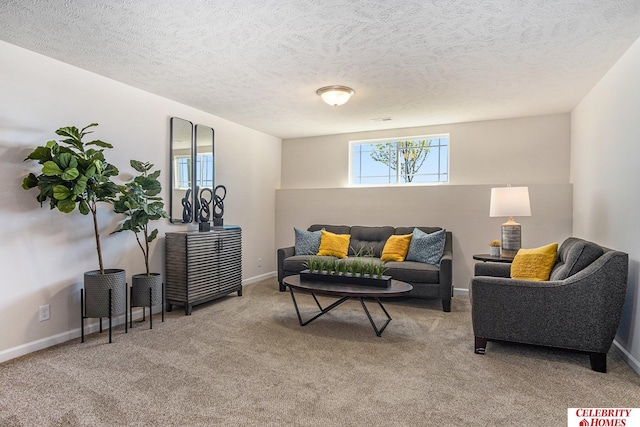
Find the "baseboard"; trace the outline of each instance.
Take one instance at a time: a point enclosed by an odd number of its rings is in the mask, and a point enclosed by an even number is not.
[[[640,376],[640,362],[623,347],[614,339],[613,344],[614,350],[616,350],[629,366]]]
[[[464,288],[455,288],[454,286],[454,296],[469,296],[469,290]]]
[[[38,340],[23,344],[15,347],[0,351],[0,363],[26,355],[33,352],[37,351],[81,337],[81,328],[79,327],[68,331]],[[100,331],[99,319],[90,319],[86,321],[84,330],[85,336]],[[112,323],[113,327],[124,324],[125,317],[124,313],[113,318]],[[138,308],[133,310],[133,320],[137,320],[142,318],[142,308]],[[108,333],[108,319],[103,319],[103,332]],[[160,305],[153,307],[153,313],[161,313],[162,307]],[[118,338],[114,337],[114,340]]]
[[[267,279],[274,277],[276,277],[277,273],[276,271],[272,271],[261,275],[252,277],[247,279],[244,279],[242,282],[243,285],[246,285],[258,282]]]
[[[37,351],[81,337],[81,330],[78,326],[78,328],[67,331],[45,338],[0,351],[0,363]],[[243,280],[241,284],[246,285],[258,282],[276,276],[276,272],[272,271],[264,274]],[[99,320],[95,319],[89,319],[85,325],[85,335],[99,331]],[[114,327],[123,324],[125,319],[124,313],[111,319]],[[142,309],[138,308],[133,310],[133,321],[142,318]],[[153,307],[153,313],[160,313],[162,309],[160,305]],[[103,321],[103,331],[108,330],[108,318]]]

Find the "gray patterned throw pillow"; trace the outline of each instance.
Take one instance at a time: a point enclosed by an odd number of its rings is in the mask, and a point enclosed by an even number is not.
[[[432,233],[426,233],[419,229],[415,228],[405,260],[426,263],[439,266],[444,250],[446,235],[446,230],[443,229]]]
[[[321,236],[321,230],[311,232],[305,230],[301,230],[294,227],[295,237],[295,255],[315,255],[318,253],[320,244]]]

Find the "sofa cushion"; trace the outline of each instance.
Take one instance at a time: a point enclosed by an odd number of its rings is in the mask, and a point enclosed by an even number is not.
[[[397,280],[413,283],[439,283],[439,267],[430,264],[408,261],[398,262],[390,261],[385,264],[389,268],[385,271],[385,275],[388,275]]]
[[[442,228],[440,227],[419,227],[414,226],[410,227],[399,227],[395,228],[395,233],[393,234],[398,234],[400,235],[405,234],[409,234],[413,233],[414,229],[417,228],[425,233],[429,234],[442,230]]]
[[[406,260],[431,264],[439,266],[444,250],[446,238],[446,231],[443,229],[430,233],[426,233],[418,228],[414,228],[413,232],[413,236],[411,240],[406,258]]]
[[[538,248],[528,249],[520,249],[517,253],[511,265],[511,278],[515,279],[539,281],[544,281],[549,280],[550,274],[556,260],[558,244],[553,243]]]
[[[337,234],[350,234],[351,227],[344,225],[331,225],[317,224],[309,226],[308,231],[318,231],[323,229],[330,232]]]
[[[295,239],[295,255],[315,255],[318,253],[320,244],[321,236],[321,230],[310,232],[312,231],[301,230],[294,227]]]
[[[349,252],[349,256],[368,256],[381,257],[384,246],[389,237],[393,235],[395,230],[394,227],[386,226],[375,227],[369,226],[352,226],[350,232],[351,238]]]
[[[349,250],[350,234],[336,234],[325,230],[321,230],[321,238],[319,250],[317,255],[322,256],[333,256],[337,258],[346,258]]]
[[[410,243],[412,239],[412,234],[408,234],[406,235],[393,235],[388,238],[384,246],[381,257],[381,261],[395,261],[400,262],[404,261],[408,251]]]
[[[601,256],[604,252],[602,247],[594,243],[577,238],[571,237],[563,242],[559,250],[557,262],[551,273],[550,280],[563,280],[577,273],[585,268]]]

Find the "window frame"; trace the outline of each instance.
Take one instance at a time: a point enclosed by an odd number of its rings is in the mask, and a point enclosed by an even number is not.
[[[183,155],[179,154],[174,157],[174,182],[173,184],[175,189],[184,190],[189,190],[192,178],[192,159],[190,155]],[[185,187],[181,186],[182,182],[180,182],[183,175],[183,168],[180,161],[187,159],[187,166],[189,170],[187,172],[189,186]],[[203,160],[204,157],[209,157],[211,158],[210,162],[213,162],[213,153],[201,153],[197,155],[196,162],[202,170],[206,164]],[[213,185],[203,185],[205,178],[200,170],[197,174],[198,179],[197,186],[200,188],[211,188]],[[213,176],[211,176],[211,184],[213,184]]]
[[[449,133],[440,133],[436,134],[407,136],[401,136],[388,138],[351,140],[349,141],[348,170],[349,168],[348,186],[357,188],[368,187],[410,186],[439,185],[449,185],[451,181],[450,161],[451,153],[451,137]],[[438,139],[442,138],[447,138],[447,147],[446,169],[446,173],[442,172],[440,147],[444,145],[438,145],[438,178],[446,174],[447,181],[423,182],[401,182],[401,174],[398,167],[396,170],[396,182],[392,183],[386,183],[364,184],[354,182],[354,172],[353,167],[354,145],[394,143],[398,144],[399,142],[411,140],[418,140]]]

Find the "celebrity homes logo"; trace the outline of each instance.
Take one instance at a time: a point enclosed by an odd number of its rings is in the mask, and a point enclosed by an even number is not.
[[[567,414],[567,423],[568,427],[624,427],[640,427],[640,408],[569,408]]]

